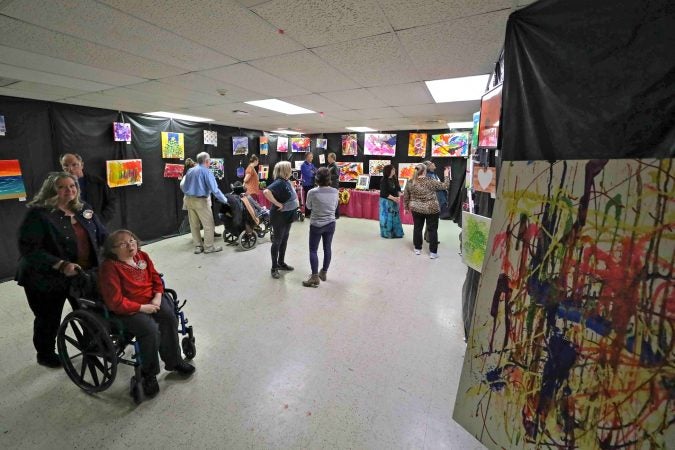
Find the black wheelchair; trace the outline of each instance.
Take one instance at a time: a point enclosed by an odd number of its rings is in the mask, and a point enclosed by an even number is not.
[[[117,376],[117,368],[120,363],[134,367],[134,374],[130,380],[130,394],[137,405],[144,400],[140,362],[140,351],[138,343],[132,335],[122,331],[99,297],[94,275],[82,273],[73,280],[70,293],[79,307],[66,316],[60,326],[57,336],[57,351],[67,375],[76,385],[86,392],[91,394],[104,391],[111,386]],[[188,326],[188,320],[182,310],[187,301],[180,303],[176,292],[171,289],[165,289],[165,294],[171,298],[179,324],[179,331],[182,336],[181,346],[186,360],[192,360],[196,355],[196,346],[192,326]],[[130,355],[126,356],[126,348],[129,344],[134,347]]]

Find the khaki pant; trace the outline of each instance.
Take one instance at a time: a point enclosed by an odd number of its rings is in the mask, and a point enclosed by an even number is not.
[[[194,245],[202,247],[206,250],[214,248],[214,234],[215,226],[212,212],[207,198],[185,196],[185,203],[188,213],[188,217]],[[200,231],[200,223],[204,230],[204,242],[202,242]]]

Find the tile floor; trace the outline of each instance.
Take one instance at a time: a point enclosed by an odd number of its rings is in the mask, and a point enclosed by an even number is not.
[[[159,377],[161,394],[137,407],[128,395],[128,381],[133,369],[121,365],[114,386],[99,395],[87,395],[70,382],[62,370],[52,370],[36,365],[31,341],[32,317],[22,292],[14,282],[0,283],[0,360],[0,448],[85,448],[174,447],[244,449],[479,449],[484,447],[451,419],[464,351],[461,311],[461,288],[466,270],[458,254],[458,227],[453,223],[441,220],[439,259],[430,261],[427,250],[419,257],[412,252],[412,227],[406,226],[403,240],[381,240],[377,221],[340,218],[333,246],[333,261],[326,282],[316,289],[300,285],[308,275],[307,240],[308,222],[293,224],[286,261],[297,269],[274,281],[269,275],[269,239],[263,239],[257,248],[244,253],[230,247],[214,255],[193,255],[189,236],[176,237],[145,246],[170,287],[189,300],[186,311],[197,336],[196,375],[185,381],[163,371]]]

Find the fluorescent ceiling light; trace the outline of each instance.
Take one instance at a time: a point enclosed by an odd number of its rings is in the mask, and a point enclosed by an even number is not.
[[[482,75],[458,78],[426,81],[427,87],[436,103],[452,102],[476,100],[480,99],[485,92],[490,75]]]
[[[244,103],[263,108],[268,109],[290,115],[315,113],[314,111],[298,106],[276,99],[267,99],[265,100],[251,101],[247,101]]]
[[[215,120],[215,119],[206,118],[195,116],[174,113],[161,111],[155,112],[149,112],[144,114],[162,117],[176,119],[192,121],[197,122],[211,122]]]
[[[277,130],[271,131],[271,133],[278,134],[295,135],[299,135],[303,134],[302,132],[291,130],[283,129],[279,129],[281,130]]]
[[[465,122],[448,122],[447,125],[449,129],[469,129],[473,128],[473,122],[469,121]]]
[[[367,127],[347,127],[345,128],[352,131],[361,132],[372,132],[377,131],[377,130]]]

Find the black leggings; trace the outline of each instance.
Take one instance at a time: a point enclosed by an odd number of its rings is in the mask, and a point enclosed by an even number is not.
[[[426,220],[429,242],[429,248],[431,253],[437,253],[438,243],[438,234],[437,234],[439,219],[439,213],[431,214],[425,214],[412,212],[414,222],[413,239],[414,248],[418,250],[422,250],[423,236],[423,229]]]
[[[292,223],[287,222],[283,216],[280,217],[275,215],[273,216],[271,221],[274,234],[272,241],[271,251],[272,269],[278,269],[279,265],[285,264],[285,255],[290,231]]]

